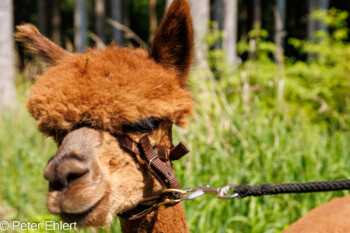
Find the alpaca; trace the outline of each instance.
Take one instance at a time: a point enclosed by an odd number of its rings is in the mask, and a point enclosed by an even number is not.
[[[118,47],[112,44],[104,50],[88,49],[85,54],[69,53],[40,34],[33,25],[28,24],[17,26],[16,38],[34,52],[46,57],[51,66],[40,76],[36,78],[36,82],[32,87],[27,106],[28,110],[35,119],[39,130],[54,139],[58,146],[58,151],[49,161],[44,170],[44,177],[49,181],[49,190],[47,194],[47,207],[51,213],[60,215],[62,219],[68,222],[76,222],[78,226],[104,226],[111,223],[114,215],[132,211],[146,198],[159,194],[162,190],[162,186],[149,171],[133,154],[123,148],[118,140],[118,135],[125,135],[137,144],[147,134],[151,146],[169,151],[173,146],[172,137],[172,125],[185,126],[186,120],[192,113],[194,104],[190,94],[186,89],[186,80],[192,63],[193,47],[193,32],[189,6],[186,0],[174,0],[158,29],[150,52],[140,48],[136,49]],[[119,216],[123,232],[189,232],[186,222],[184,210],[180,203],[167,208],[161,206],[145,216],[134,220]]]

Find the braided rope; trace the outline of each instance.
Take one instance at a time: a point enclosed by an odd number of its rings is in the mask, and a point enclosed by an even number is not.
[[[294,183],[272,184],[267,184],[252,186],[254,185],[240,185],[235,188],[234,192],[237,193],[239,198],[242,198],[250,196],[256,196],[271,195],[293,193],[301,193],[316,192],[333,191],[346,190],[350,190],[350,180],[341,180],[337,181],[314,182],[302,183]]]

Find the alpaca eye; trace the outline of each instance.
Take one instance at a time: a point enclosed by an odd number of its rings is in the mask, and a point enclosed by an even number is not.
[[[161,119],[156,117],[149,117],[151,118],[146,118],[139,121],[138,122],[123,126],[123,130],[129,132],[152,133],[151,132],[158,128],[161,121]]]

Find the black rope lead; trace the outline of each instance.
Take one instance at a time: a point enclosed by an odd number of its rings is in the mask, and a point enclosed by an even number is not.
[[[256,196],[271,195],[293,193],[303,193],[316,192],[333,191],[346,190],[350,190],[350,180],[341,180],[337,181],[314,182],[302,183],[290,183],[274,184],[252,185],[239,185],[234,189],[234,193],[238,194],[238,198],[242,198],[250,196]]]

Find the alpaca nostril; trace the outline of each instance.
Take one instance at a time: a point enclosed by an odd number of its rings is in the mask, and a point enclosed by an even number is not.
[[[64,189],[65,185],[64,187],[64,184],[57,180],[53,180],[55,181],[50,182],[52,181],[49,182],[49,191],[53,191],[54,190],[60,191],[60,190]]]
[[[71,184],[75,181],[78,180],[86,174],[89,170],[89,169],[86,162],[84,161],[79,161],[75,159],[64,159],[58,166],[56,170],[56,176],[57,178],[63,186],[63,188],[64,188]]]
[[[86,170],[86,171],[79,174],[78,173],[74,173],[68,174],[66,179],[68,184],[69,184],[76,180],[80,178],[88,172],[88,170]]]
[[[44,170],[44,177],[48,180],[50,185],[50,189],[57,190],[61,190],[67,187],[71,184],[80,179],[87,173],[89,172],[89,164],[87,160],[81,158],[74,154],[69,154],[50,161]]]

